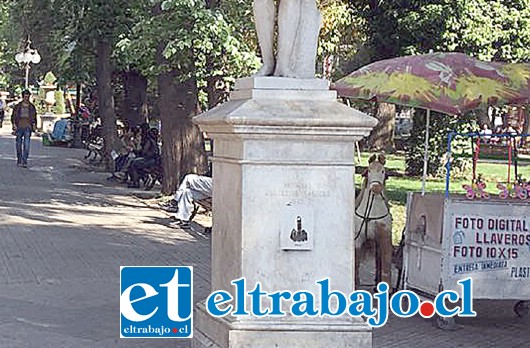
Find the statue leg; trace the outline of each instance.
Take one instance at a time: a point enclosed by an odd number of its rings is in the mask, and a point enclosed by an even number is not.
[[[254,16],[257,34],[263,61],[263,65],[259,71],[254,75],[261,76],[273,75],[275,65],[274,52],[274,37],[275,15],[275,7],[274,0],[254,0],[253,5]]]
[[[298,26],[298,34],[293,46],[293,50],[294,54],[291,56],[292,62],[291,66],[294,74],[299,78],[314,78],[315,72],[316,59],[319,33],[321,24],[321,15],[316,5],[316,0],[301,0],[301,15]]]
[[[298,33],[301,11],[301,0],[282,0],[278,12],[278,50],[276,66],[274,76],[294,77],[291,71],[293,67],[291,66],[295,43]]]

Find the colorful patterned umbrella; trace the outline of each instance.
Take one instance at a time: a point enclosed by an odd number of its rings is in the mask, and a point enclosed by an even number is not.
[[[502,105],[506,104],[519,105],[530,100],[530,64],[512,64],[485,62],[470,57],[461,53],[433,53],[429,54],[402,57],[375,62],[364,67],[339,80],[334,86],[340,96],[391,103],[437,111],[448,114],[462,114],[471,110],[492,105]]]
[[[530,64],[512,64],[485,62],[470,57],[461,53],[430,53],[430,54],[402,57],[375,62],[360,69],[341,79],[332,86],[340,96],[402,105],[427,109],[425,149],[422,184],[422,193],[425,193],[425,186],[428,158],[429,124],[430,109],[448,114],[461,114],[474,109],[495,105],[520,105],[530,101]]]

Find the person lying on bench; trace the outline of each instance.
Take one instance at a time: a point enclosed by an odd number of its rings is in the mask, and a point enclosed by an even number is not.
[[[166,205],[161,207],[165,210],[171,212],[175,212],[174,217],[177,222],[183,228],[189,227],[189,223],[194,209],[194,201],[205,199],[212,196],[212,178],[204,175],[191,174],[187,174],[184,178],[171,201]]]

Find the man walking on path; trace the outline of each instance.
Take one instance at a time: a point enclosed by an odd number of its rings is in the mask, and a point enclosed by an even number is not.
[[[6,101],[0,97],[0,128],[2,128],[5,115]]]
[[[31,94],[29,90],[24,90],[22,93],[23,100],[14,107],[11,119],[13,130],[15,132],[16,138],[17,165],[21,165],[26,168],[29,155],[30,141],[31,133],[36,130],[36,108],[29,100]]]

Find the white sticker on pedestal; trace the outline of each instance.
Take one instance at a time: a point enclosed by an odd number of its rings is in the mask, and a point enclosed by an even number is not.
[[[309,204],[298,201],[293,201],[286,204],[282,211],[280,239],[280,245],[282,250],[312,250],[313,248],[314,231],[313,210]]]

